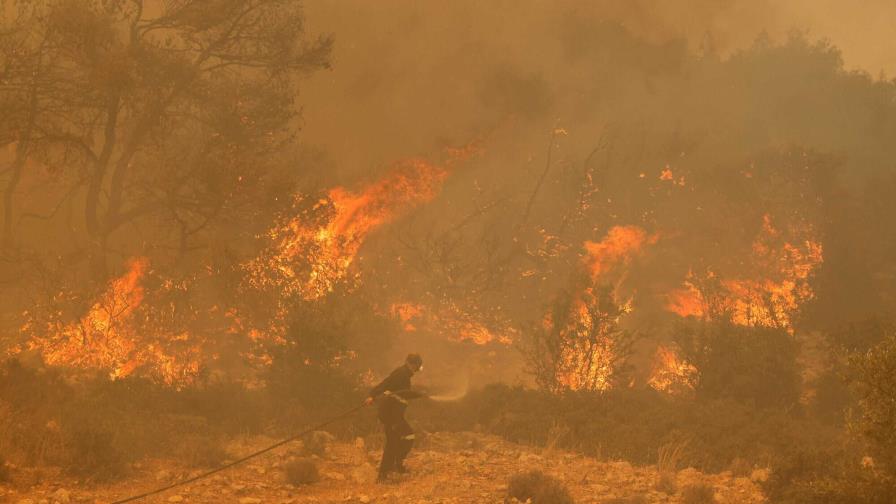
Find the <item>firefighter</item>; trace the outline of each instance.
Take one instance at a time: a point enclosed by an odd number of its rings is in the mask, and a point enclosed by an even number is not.
[[[378,475],[377,482],[384,482],[391,472],[406,473],[407,471],[403,464],[405,458],[410,451],[415,438],[413,430],[404,417],[404,413],[410,399],[421,397],[425,394],[411,390],[411,378],[414,374],[422,369],[422,359],[419,354],[412,353],[407,356],[405,363],[396,369],[385,379],[371,390],[365,404],[371,405],[376,400],[378,403],[378,416],[384,428],[386,440]]]

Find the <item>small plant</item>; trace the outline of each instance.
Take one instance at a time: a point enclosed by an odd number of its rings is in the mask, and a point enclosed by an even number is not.
[[[680,503],[685,504],[713,504],[715,501],[715,491],[712,485],[704,483],[690,484],[682,490]]]
[[[511,479],[508,486],[508,501],[515,499],[520,502],[528,501],[532,504],[573,504],[574,501],[563,483],[539,470],[534,470],[514,475]]]
[[[316,463],[310,459],[299,459],[288,463],[285,467],[285,474],[287,483],[296,486],[312,484],[318,481],[320,477]]]

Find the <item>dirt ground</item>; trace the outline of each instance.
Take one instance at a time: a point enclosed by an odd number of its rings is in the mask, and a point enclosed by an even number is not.
[[[756,469],[750,477],[734,477],[731,473],[705,474],[690,468],[678,471],[675,478],[677,490],[670,495],[655,489],[658,475],[656,466],[635,467],[624,461],[602,461],[563,451],[546,451],[507,442],[497,437],[473,433],[438,433],[424,437],[412,453],[407,463],[411,473],[384,485],[374,483],[379,451],[371,449],[360,438],[351,443],[329,442],[323,457],[316,457],[321,477],[318,483],[297,487],[286,483],[283,468],[289,461],[302,456],[301,444],[290,445],[210,477],[136,502],[155,503],[224,503],[247,504],[352,503],[504,503],[509,477],[522,470],[539,469],[565,482],[577,503],[681,503],[681,490],[691,484],[704,483],[714,487],[718,504],[745,504],[766,502],[755,482],[765,477],[766,471]],[[109,485],[85,486],[50,469],[36,472],[17,470],[12,482],[0,487],[0,501],[21,504],[86,503],[100,504],[109,503],[190,477],[199,471],[180,468],[177,460],[151,460],[134,466],[129,478]],[[234,457],[273,444],[274,439],[254,437],[232,442],[227,449]]]

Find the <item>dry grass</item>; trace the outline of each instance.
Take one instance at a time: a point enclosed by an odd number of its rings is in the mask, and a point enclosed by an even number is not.
[[[657,469],[658,473],[657,479],[654,486],[657,491],[671,495],[675,494],[677,487],[677,480],[676,475],[682,458],[688,443],[687,440],[665,444],[658,449]]]

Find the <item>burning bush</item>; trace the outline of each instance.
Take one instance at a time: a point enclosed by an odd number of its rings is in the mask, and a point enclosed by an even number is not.
[[[296,486],[306,485],[316,483],[319,479],[318,467],[314,461],[310,459],[298,459],[287,464],[284,469],[287,483]]]
[[[530,502],[534,504],[573,504],[574,501],[565,486],[558,480],[538,470],[515,474],[511,479],[508,486],[508,499],[515,499],[520,502]]]
[[[627,311],[627,307],[617,302],[611,288],[605,286],[586,289],[578,294],[561,295],[556,301],[549,316],[538,326],[532,328],[528,340],[522,347],[530,371],[539,385],[549,391],[576,390],[605,391],[624,380],[634,337],[620,326],[620,320]]]

